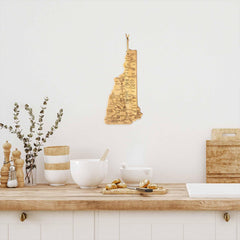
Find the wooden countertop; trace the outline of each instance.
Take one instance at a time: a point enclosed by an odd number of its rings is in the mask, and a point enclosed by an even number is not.
[[[101,192],[102,188],[94,189],[81,189],[76,185],[69,185],[58,187],[53,187],[46,185],[39,185],[32,187],[17,188],[15,189],[0,188],[0,210],[47,210],[59,211],[66,210],[72,211],[77,210],[225,210],[240,210],[240,199],[197,199],[189,198],[188,195],[185,184],[160,184],[169,190],[166,195],[103,195]]]

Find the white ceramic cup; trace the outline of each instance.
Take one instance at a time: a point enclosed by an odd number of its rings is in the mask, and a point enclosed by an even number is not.
[[[100,159],[73,159],[75,160],[70,160],[70,168],[72,177],[75,183],[81,187],[79,188],[95,188],[100,184],[102,183],[107,173],[108,166],[108,162],[107,160],[103,161],[100,161]]]

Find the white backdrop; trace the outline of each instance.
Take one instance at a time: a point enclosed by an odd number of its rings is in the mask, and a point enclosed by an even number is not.
[[[239,38],[240,4],[236,1],[227,0],[223,1],[204,0],[180,1],[124,1],[38,0],[0,0],[0,79],[1,83],[0,104],[0,122],[12,123],[12,105],[17,100],[22,107],[27,102],[37,111],[44,96],[48,96],[50,100],[46,118],[48,127],[55,121],[55,114],[60,107],[64,108],[63,120],[59,129],[46,145],[71,145],[71,158],[99,157],[108,146],[111,151],[109,157],[109,172],[108,179],[119,176],[119,168],[122,161],[135,165],[145,164],[154,168],[154,181],[165,182],[205,182],[205,140],[210,138],[211,128],[240,127],[240,51]],[[138,50],[138,83],[139,103],[144,117],[130,125],[121,126],[105,125],[104,120],[108,97],[113,87],[115,77],[122,73],[126,46],[125,33],[130,33],[130,48]],[[2,129],[0,133],[1,144],[7,139],[16,147],[21,149],[22,143]],[[38,174],[39,182],[43,182],[43,157],[42,152],[38,159]],[[23,114],[22,124],[27,127],[27,118]],[[0,159],[2,163],[3,155],[1,150]]]

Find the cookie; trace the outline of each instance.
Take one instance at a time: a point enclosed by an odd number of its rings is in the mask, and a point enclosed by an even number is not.
[[[117,189],[117,185],[113,183],[109,184],[108,183],[105,187],[106,190]]]
[[[146,188],[150,183],[151,182],[147,179],[144,180],[139,183],[139,187],[142,188]]]
[[[121,180],[119,179],[115,179],[111,182],[114,184],[118,184],[121,183]]]
[[[127,185],[124,183],[119,183],[118,185],[117,183],[117,188],[127,188]]]
[[[158,189],[158,185],[156,184],[149,184],[147,187],[147,188],[152,189]]]

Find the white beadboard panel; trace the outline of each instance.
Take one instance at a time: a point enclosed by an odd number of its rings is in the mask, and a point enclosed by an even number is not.
[[[119,211],[96,211],[95,214],[95,240],[119,240]]]
[[[24,211],[25,212],[27,213],[27,218],[24,223],[30,223],[28,222],[35,223],[53,223],[51,222],[58,223],[62,223],[72,221],[72,216],[73,212],[71,211]],[[0,211],[0,223],[20,223],[20,216],[23,211],[6,211]]]
[[[42,224],[41,227],[41,240],[55,240],[53,239],[60,240],[73,240],[73,225],[68,223],[67,220],[65,224]]]
[[[139,224],[134,223],[122,224],[120,226],[120,240],[151,240],[151,224],[150,224],[146,222],[145,223]]]
[[[18,223],[20,224],[10,224],[9,227],[9,240],[40,240],[40,224]]]
[[[73,213],[73,217],[74,221],[73,229],[74,240],[94,240],[94,223],[95,215],[94,211],[77,211]]]
[[[237,240],[237,212],[232,211],[227,212],[230,214],[230,221],[228,222],[225,221],[224,216],[224,212],[216,212],[216,240]]]
[[[8,224],[0,224],[0,240],[8,240]]]
[[[152,240],[162,240],[160,239],[167,240],[183,240],[183,224],[166,224],[162,223],[160,224],[152,224]]]
[[[230,222],[225,222],[223,217],[224,211],[129,211],[80,211],[72,212],[70,211],[64,212],[31,211],[27,212],[28,218],[22,223],[19,218],[21,212],[17,211],[0,211],[0,240],[50,240],[54,239],[61,240],[129,240],[213,240],[240,240],[240,213],[235,211],[229,212],[231,217]]]
[[[236,216],[237,214],[236,218],[237,216],[237,240],[240,240],[240,211],[236,211]]]
[[[204,223],[208,223],[210,224],[215,223],[215,212],[213,211],[160,211],[120,211],[120,224],[127,223],[144,223],[148,222],[155,223]]]
[[[73,219],[73,212],[71,211],[27,211],[27,220],[25,221],[28,221],[32,223],[54,223],[54,224],[61,223],[72,223]]]
[[[215,240],[215,224],[210,224],[196,223],[192,224],[189,223],[185,224],[184,225],[184,240]]]
[[[0,211],[0,224],[3,223],[3,224],[6,223],[19,223],[20,221],[20,214],[23,212],[17,211]]]

